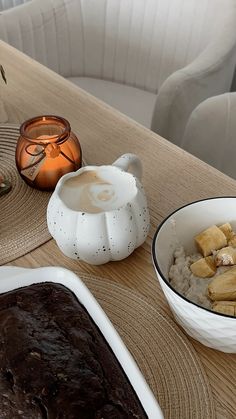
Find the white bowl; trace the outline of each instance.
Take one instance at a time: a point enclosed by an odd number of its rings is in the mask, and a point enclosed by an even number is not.
[[[149,419],[164,419],[161,410],[154,396],[146,382],[137,365],[126,347],[110,321],[98,303],[79,277],[72,272],[66,269],[58,267],[48,267],[33,269],[27,269],[15,267],[0,267],[0,294],[21,287],[30,285],[35,283],[48,282],[48,281],[62,284],[73,292],[80,302],[86,309],[98,327],[111,348],[128,378],[141,404]]]
[[[177,246],[178,241],[182,244],[187,252],[197,252],[194,243],[194,236],[211,225],[215,224],[219,225],[230,221],[234,231],[236,231],[236,197],[221,197],[202,200],[191,203],[178,209],[167,217],[159,226],[154,237],[152,247],[152,253],[153,261],[158,279],[175,318],[188,334],[206,346],[225,352],[232,353],[236,353],[236,318],[222,314],[213,312],[198,305],[188,300],[173,288],[168,281],[168,275],[169,269],[173,261],[173,253]]]

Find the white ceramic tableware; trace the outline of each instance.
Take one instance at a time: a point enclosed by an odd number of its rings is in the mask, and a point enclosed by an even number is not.
[[[154,237],[152,247],[152,254],[155,270],[161,286],[176,320],[184,329],[188,334],[206,346],[225,352],[236,353],[236,318],[208,310],[188,300],[176,291],[170,284],[168,280],[168,275],[169,269],[173,261],[173,253],[179,243],[183,245],[187,253],[196,252],[194,245],[194,236],[213,224],[220,225],[229,221],[236,232],[236,197],[221,197],[207,199],[191,203],[177,210],[168,216],[159,226]]]
[[[69,289],[74,293],[78,300],[86,309],[100,330],[123,369],[140,401],[141,404],[149,419],[163,419],[163,416],[156,400],[134,360],[110,321],[96,300],[78,276],[66,269],[58,267],[46,267],[34,269],[27,269],[15,267],[0,267],[0,294],[21,287],[30,285],[36,283],[49,282],[60,283]]]
[[[86,166],[75,172],[67,174],[60,179],[49,201],[47,212],[47,218],[48,228],[50,233],[63,253],[70,258],[82,260],[88,263],[97,265],[126,258],[139,246],[144,242],[148,234],[150,221],[145,194],[140,182],[141,176],[141,160],[133,154],[125,154],[111,165],[95,166]]]

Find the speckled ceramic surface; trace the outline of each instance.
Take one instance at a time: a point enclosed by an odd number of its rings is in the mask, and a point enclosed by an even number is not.
[[[48,228],[61,250],[65,255],[74,259],[83,260],[88,263],[97,265],[106,263],[110,261],[124,259],[132,253],[134,249],[141,245],[146,239],[149,229],[150,218],[144,191],[140,182],[141,174],[141,163],[138,157],[132,154],[125,154],[110,166],[86,166],[73,173],[69,173],[61,178],[49,202],[47,213]]]

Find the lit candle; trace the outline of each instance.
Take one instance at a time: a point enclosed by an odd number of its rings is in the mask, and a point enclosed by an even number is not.
[[[42,117],[36,117],[25,122],[21,125],[20,132],[20,136],[18,140],[16,152],[16,164],[19,172],[23,179],[30,185],[39,189],[46,190],[53,190],[60,177],[66,173],[76,170],[81,167],[82,159],[82,155],[80,145],[78,139],[71,131],[69,122],[63,118],[55,116],[44,116]]]

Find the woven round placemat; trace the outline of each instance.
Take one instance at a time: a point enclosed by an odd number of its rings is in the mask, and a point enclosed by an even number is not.
[[[125,287],[100,278],[96,278],[79,273],[78,274],[92,292],[112,322],[136,361],[160,405],[165,419],[211,419],[215,418],[214,402],[208,380],[201,363],[192,345],[173,320],[167,317],[165,312],[158,307],[152,307],[137,294]]]
[[[19,127],[15,125],[4,124],[0,126],[0,175],[2,175],[11,182],[12,188],[9,193],[0,197],[0,265],[7,263],[31,251],[51,238],[47,228],[46,217],[46,211],[50,193],[39,191],[30,187],[22,180],[17,171],[15,163],[15,151],[17,139],[19,135]]]

